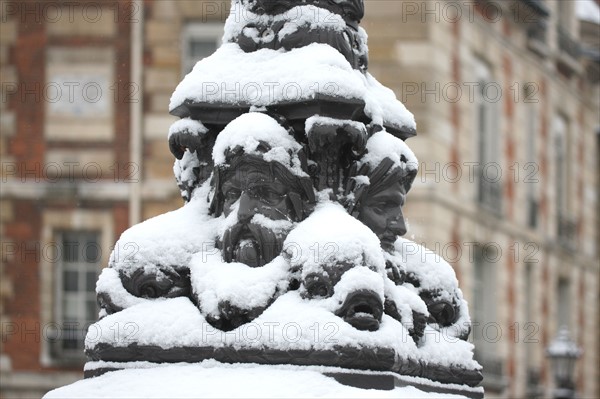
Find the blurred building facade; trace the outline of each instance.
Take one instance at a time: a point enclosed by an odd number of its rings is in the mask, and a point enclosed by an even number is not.
[[[471,311],[476,357],[483,366],[486,397],[550,397],[553,381],[552,370],[544,351],[561,325],[566,325],[584,352],[575,369],[577,390],[582,397],[598,397],[598,223],[598,128],[599,106],[597,22],[579,21],[576,1],[379,2],[367,1],[367,17],[364,25],[369,34],[371,73],[393,88],[417,119],[418,136],[408,142],[420,161],[420,174],[409,196],[405,213],[409,219],[409,237],[429,247],[453,264]]]
[[[417,118],[419,135],[408,143],[420,159],[420,173],[406,205],[410,238],[438,252],[454,266],[471,309],[477,355],[485,370],[484,385],[490,397],[522,397],[549,396],[553,375],[543,352],[563,323],[584,352],[575,372],[578,391],[583,397],[598,396],[598,277],[598,132],[599,99],[598,23],[578,20],[574,1],[400,1],[366,0],[366,17],[362,24],[369,34],[370,72],[395,92]],[[212,53],[219,44],[230,1],[176,1],[151,0],[126,3],[83,1],[64,3],[0,1],[0,68],[2,84],[0,151],[2,167],[0,199],[2,250],[0,269],[0,397],[38,396],[55,387],[82,377],[84,328],[96,318],[94,283],[119,235],[130,225],[182,205],[172,172],[173,160],[166,142],[168,127],[177,119],[167,114],[171,92],[196,61]]]

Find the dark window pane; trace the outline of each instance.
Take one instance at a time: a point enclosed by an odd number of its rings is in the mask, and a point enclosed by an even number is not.
[[[63,325],[62,333],[63,349],[77,349],[78,333],[78,329],[77,327],[79,323],[75,322],[64,322]]]
[[[78,339],[65,338],[64,340],[63,338],[62,345],[63,349],[70,350],[78,349],[80,347],[79,344],[80,341],[76,340]]]
[[[62,338],[65,339],[76,339],[78,338],[80,333],[79,332],[82,327],[82,322],[78,321],[69,321],[65,320],[62,327]]]
[[[79,312],[79,308],[77,298],[77,296],[66,296],[63,300],[63,321],[66,326],[62,328],[74,328],[73,326],[77,321],[80,317]]]
[[[78,290],[78,273],[75,271],[65,271],[63,274],[63,286],[65,291],[73,292]]]
[[[100,248],[95,235],[93,237],[89,237],[85,245],[85,261],[90,263],[94,263],[98,262],[101,254]]]
[[[86,290],[90,292],[95,292],[97,278],[97,274],[94,272],[88,271],[86,274]]]
[[[63,238],[63,251],[62,255],[65,262],[74,262],[78,261],[79,243],[76,233],[64,233]]]
[[[86,315],[88,322],[96,321],[98,318],[98,309],[97,304],[95,300],[88,300],[87,303],[87,315]]]
[[[189,54],[192,59],[196,61],[206,57],[212,54],[216,49],[216,43],[214,40],[210,40],[192,39],[189,43]]]

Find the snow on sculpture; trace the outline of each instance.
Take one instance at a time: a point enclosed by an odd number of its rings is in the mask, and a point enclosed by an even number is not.
[[[213,55],[199,62],[175,89],[169,111],[182,118],[169,129],[168,145],[175,158],[174,173],[185,203],[182,208],[144,222],[123,233],[97,285],[102,318],[88,334],[86,375],[92,376],[140,362],[199,362],[210,358],[225,362],[333,366],[353,370],[372,370],[428,379],[440,390],[480,398],[481,367],[473,360],[468,310],[451,266],[425,249],[401,237],[408,230],[401,210],[417,173],[417,159],[404,141],[416,133],[414,118],[391,92],[368,74],[367,34],[358,25],[364,13],[362,0],[235,0],[225,27],[224,43]],[[135,323],[135,334],[113,334],[113,323]],[[326,338],[315,335],[315,329],[327,330]],[[291,340],[288,327],[294,325],[295,336]]]

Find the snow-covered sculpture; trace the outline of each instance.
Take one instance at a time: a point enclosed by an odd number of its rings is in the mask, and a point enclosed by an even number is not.
[[[186,205],[133,227],[123,234],[97,284],[102,319],[91,329],[86,342],[87,376],[98,375],[109,369],[135,367],[136,362],[200,362],[209,358],[225,362],[333,366],[353,370],[372,370],[428,379],[441,391],[480,397],[481,367],[472,359],[472,345],[465,341],[471,328],[468,310],[451,266],[415,243],[400,237],[408,230],[401,210],[417,173],[417,158],[403,141],[416,133],[414,118],[394,96],[368,73],[367,35],[358,25],[364,13],[362,0],[235,0],[225,27],[224,43],[213,55],[199,62],[174,91],[170,112],[182,118],[169,129],[168,145],[175,158],[174,173]],[[135,333],[114,333],[114,323],[135,325]],[[240,339],[251,328],[255,333],[252,339]],[[294,339],[289,338],[289,326],[294,326]]]

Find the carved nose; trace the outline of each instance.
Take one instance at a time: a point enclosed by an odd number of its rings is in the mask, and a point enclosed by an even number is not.
[[[398,236],[402,236],[406,234],[407,230],[404,218],[402,212],[399,212],[395,219],[388,221],[388,229]]]
[[[240,196],[239,202],[238,215],[238,221],[249,222],[256,213],[257,206],[256,200],[249,195],[246,191],[243,191]]]

